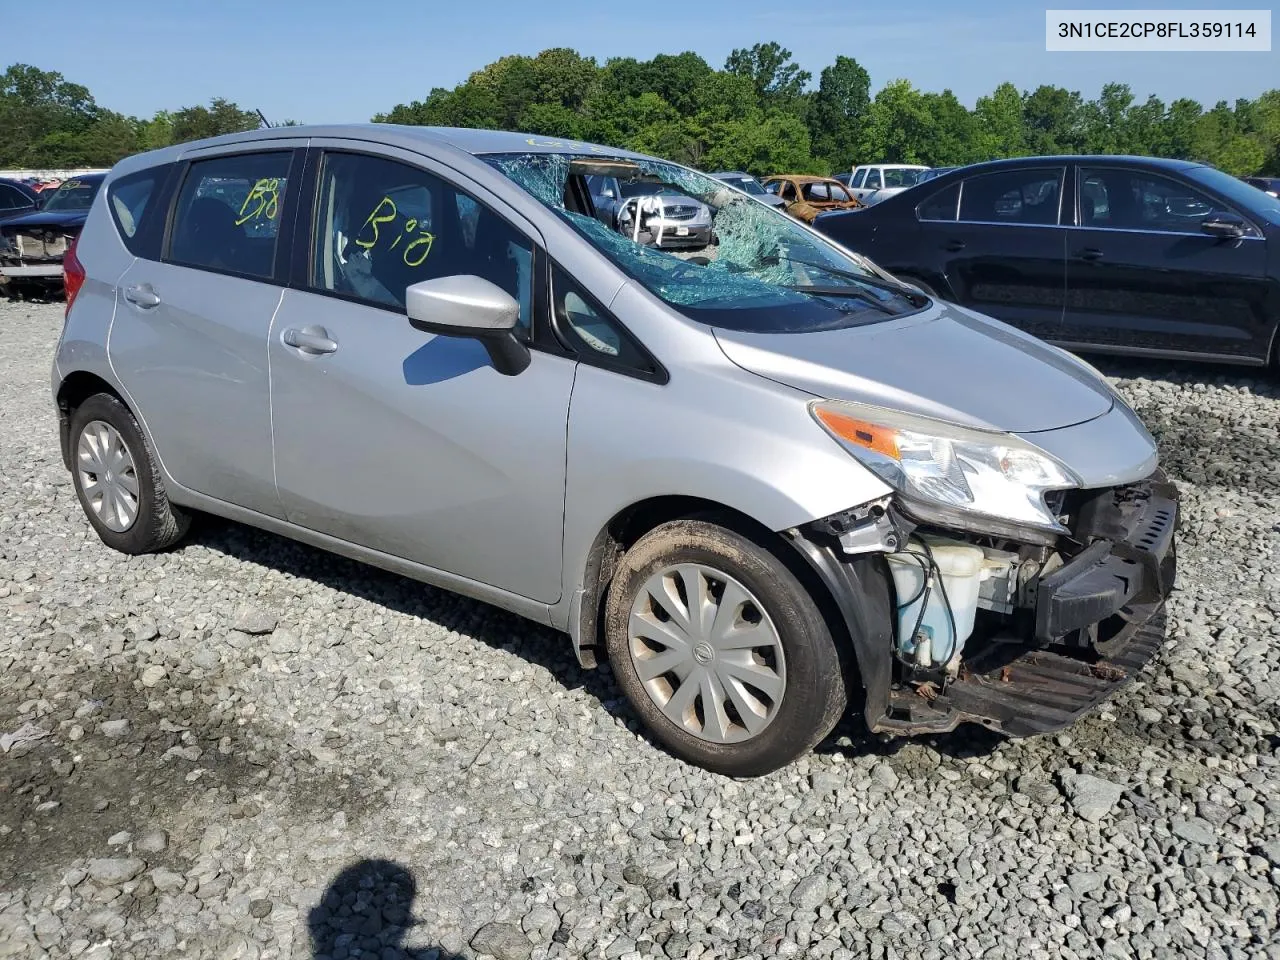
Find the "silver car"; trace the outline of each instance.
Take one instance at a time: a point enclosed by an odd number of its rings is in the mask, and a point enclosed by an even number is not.
[[[778,768],[821,741],[852,704],[872,731],[889,735],[944,731],[972,721],[1017,737],[1062,728],[1134,676],[1163,644],[1165,599],[1173,584],[1176,493],[1157,469],[1156,445],[1133,413],[1091,367],[1012,328],[873,274],[812,230],[712,178],[672,163],[593,144],[500,132],[368,125],[274,128],[177,146],[123,160],[110,174],[66,263],[67,315],[51,377],[65,462],[89,522],[108,546],[135,555],[178,543],[195,511],[221,515],[467,595],[562,630],[585,667],[607,656],[618,684],[655,738],[680,757],[730,775],[757,775]],[[709,207],[719,243],[686,260],[630,239],[597,220],[586,180],[593,175],[664,185]]]

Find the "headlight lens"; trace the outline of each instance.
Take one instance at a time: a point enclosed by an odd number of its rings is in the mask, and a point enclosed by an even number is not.
[[[1065,531],[1055,515],[1045,506],[1045,492],[1076,487],[1081,483],[1062,464],[1032,445],[1011,434],[979,430],[871,406],[835,401],[814,401],[810,407],[814,419],[850,453],[907,498],[929,505],[982,515],[1044,530]]]

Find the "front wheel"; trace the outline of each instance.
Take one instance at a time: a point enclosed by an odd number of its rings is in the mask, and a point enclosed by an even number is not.
[[[705,520],[682,520],[664,524],[645,535],[625,554],[611,584],[606,607],[606,643],[612,668],[632,707],[657,739],[680,757],[718,773],[755,777],[776,770],[813,747],[833,728],[845,709],[847,696],[842,666],[834,639],[817,603],[795,574],[765,543]]]

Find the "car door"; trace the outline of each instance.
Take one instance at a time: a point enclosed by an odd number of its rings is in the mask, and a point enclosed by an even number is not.
[[[138,257],[117,283],[116,310],[108,345],[111,362],[146,424],[164,466],[176,482],[196,492],[274,517],[281,514],[274,481],[268,370],[267,335],[282,294],[288,261],[288,236],[305,141],[284,140],[246,152],[244,145],[200,150],[185,157],[160,258]]]
[[[1134,166],[1080,165],[1077,174],[1077,225],[1070,229],[1064,338],[1070,342],[1129,352],[1208,354],[1233,360],[1266,360],[1274,322],[1269,315],[1266,242],[1261,231],[1225,202],[1178,177]],[[1218,214],[1241,218],[1245,235],[1231,239],[1206,234],[1200,223]]]
[[[851,192],[862,202],[870,204],[872,195],[882,187],[881,171],[877,168],[867,168],[859,171],[859,176],[855,177],[855,182]]]
[[[272,325],[269,348],[276,473],[280,496],[289,522],[360,546],[541,602],[555,602],[560,596],[567,418],[576,362],[567,357],[535,350],[529,367],[514,377],[497,373],[479,341],[426,334],[412,327],[405,314],[405,289],[415,282],[445,276],[476,274],[506,289],[521,305],[520,331],[527,336],[534,318],[533,271],[541,262],[541,240],[534,227],[487,191],[446,167],[417,154],[336,141],[317,141],[309,162],[309,195],[317,198],[299,230],[311,229],[312,244],[300,244],[293,279]]]
[[[1065,166],[1011,167],[970,177],[930,193],[915,207],[921,230],[918,255],[923,262],[939,265],[955,301],[1050,340],[1060,336],[1065,284],[1066,229],[1059,225],[1062,189],[1066,173]]]

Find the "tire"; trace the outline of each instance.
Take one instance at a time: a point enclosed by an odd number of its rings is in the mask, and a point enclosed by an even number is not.
[[[190,527],[190,515],[170,504],[164,490],[159,468],[132,413],[116,396],[101,392],[88,398],[73,411],[70,424],[70,442],[73,482],[82,507],[90,523],[106,545],[123,553],[134,555],[162,550],[178,542]],[[103,437],[111,437],[111,430],[119,438],[131,466],[112,474],[110,468],[126,462],[117,458],[108,464],[109,454],[95,460],[93,450],[115,449],[114,440],[103,443]],[[123,502],[133,507],[133,517],[126,523],[116,506]],[[118,495],[107,499],[102,493],[104,486]],[[136,487],[136,496],[120,496],[130,487]],[[105,476],[92,468],[108,466]],[[114,479],[119,473],[130,479]]]
[[[817,602],[789,567],[762,542],[700,518],[670,522],[645,534],[623,556],[611,582],[605,609],[605,641],[613,671],[632,707],[657,740],[681,758],[720,774],[748,777],[771,773],[811,749],[832,729],[847,707],[845,674],[834,638]],[[686,628],[689,595],[705,595],[711,629]],[[719,698],[726,704],[724,711],[705,709]],[[768,639],[768,644],[744,648],[749,639]],[[654,587],[666,596],[666,605],[655,599]],[[717,610],[726,610],[723,620],[712,620]],[[682,721],[669,718],[663,705]],[[738,705],[756,707],[749,713]],[[670,672],[655,674],[670,664]]]

